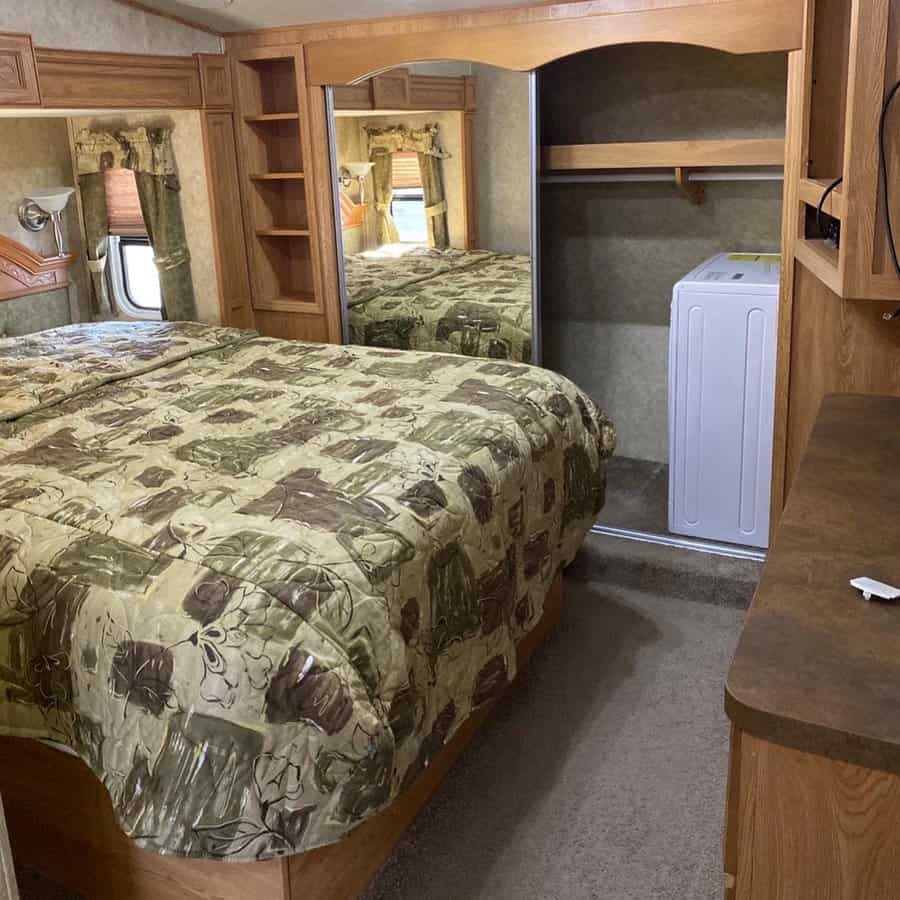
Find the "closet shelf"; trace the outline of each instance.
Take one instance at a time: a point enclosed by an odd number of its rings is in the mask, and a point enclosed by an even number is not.
[[[610,169],[681,168],[766,166],[779,166],[784,164],[784,139],[722,139],[718,140],[550,145],[542,147],[542,166],[544,171],[596,170]]]
[[[249,179],[257,181],[275,181],[296,180],[303,179],[306,173],[299,171],[293,172],[282,172],[254,173],[250,174]]]
[[[262,237],[307,237],[311,235],[309,229],[301,228],[276,227],[271,228],[257,229],[256,234]]]
[[[270,113],[255,115],[249,115],[244,117],[244,121],[248,123],[259,123],[289,121],[295,121],[299,119],[299,112],[281,112],[279,113]]]
[[[817,207],[823,193],[834,179],[801,178],[799,190],[801,202],[813,207]],[[844,215],[845,203],[845,198],[839,186],[832,191],[826,199],[822,207],[823,212],[836,219],[842,219]]]

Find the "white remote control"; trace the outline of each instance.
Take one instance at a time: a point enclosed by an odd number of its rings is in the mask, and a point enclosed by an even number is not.
[[[900,598],[900,588],[889,585],[867,577],[858,577],[850,581],[851,586],[861,591],[864,599],[869,600],[874,597],[883,600],[894,600]]]

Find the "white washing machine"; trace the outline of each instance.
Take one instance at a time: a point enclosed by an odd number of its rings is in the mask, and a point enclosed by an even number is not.
[[[671,310],[669,369],[669,530],[675,534],[758,547],[768,546],[774,407],[776,336],[780,264],[779,254],[724,253],[707,260],[674,286]]]

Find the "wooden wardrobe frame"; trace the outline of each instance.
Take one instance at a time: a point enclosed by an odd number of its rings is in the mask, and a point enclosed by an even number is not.
[[[362,892],[493,709],[501,697],[475,710],[434,758],[412,787],[340,842],[286,858],[250,863],[233,863],[162,856],[137,848],[118,827],[108,794],[87,766],[77,757],[29,739],[0,737],[0,794],[4,800],[14,858],[18,865],[30,868],[92,900],[183,900],[188,897],[215,900],[352,900]],[[517,646],[517,671],[521,671],[560,618],[563,596],[561,575],[556,576],[547,594],[541,619]]]

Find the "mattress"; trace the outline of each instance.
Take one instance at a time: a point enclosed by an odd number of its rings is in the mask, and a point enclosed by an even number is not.
[[[532,310],[532,274],[529,256],[494,253],[489,251],[433,250],[421,249],[398,257],[362,254],[345,258],[345,283],[347,288],[350,340],[361,345],[442,352],[527,362],[531,360]]]
[[[574,385],[556,374],[519,364],[442,355],[280,341],[234,330],[183,323],[135,323],[76,326],[0,342],[0,733],[55,741],[76,751],[105,785],[122,829],[140,846],[161,853],[233,860],[266,859],[333,843],[408,787],[474,709],[493,698],[514,675],[516,642],[539,621],[547,587],[576,551],[604,500],[606,462],[615,439],[610,421]]]

